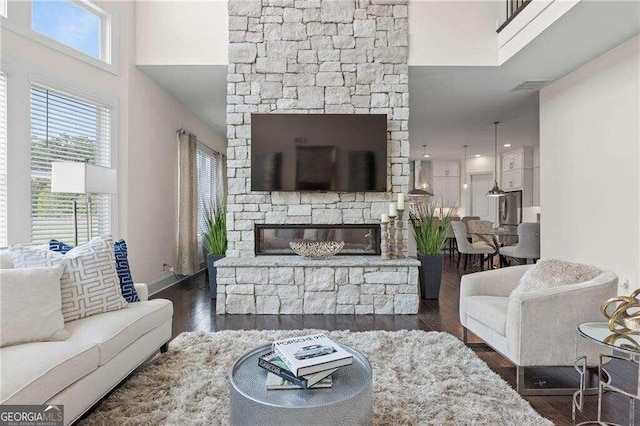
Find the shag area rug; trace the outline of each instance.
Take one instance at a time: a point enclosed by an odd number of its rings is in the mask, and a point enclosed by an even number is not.
[[[402,330],[394,332],[380,331],[354,332],[345,331],[325,332],[331,338],[338,342],[354,347],[367,357],[374,369],[374,425],[553,425],[543,418],[500,377],[458,339],[447,333]],[[265,331],[223,331],[212,333],[183,333],[170,343],[169,352],[159,356],[115,391],[89,416],[82,421],[81,425],[228,425],[229,410],[228,374],[235,360],[254,347],[287,337],[322,332],[318,330]]]

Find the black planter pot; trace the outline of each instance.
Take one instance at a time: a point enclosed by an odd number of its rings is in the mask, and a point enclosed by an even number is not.
[[[419,279],[422,299],[438,299],[441,285],[444,255],[425,255],[418,253],[417,257],[421,264],[419,271]]]
[[[207,258],[208,280],[212,299],[217,299],[217,277],[216,268],[213,264],[217,261],[224,258],[226,256],[222,255],[208,254],[206,258]]]

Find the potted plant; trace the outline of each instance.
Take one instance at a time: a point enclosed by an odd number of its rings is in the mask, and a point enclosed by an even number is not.
[[[226,213],[224,203],[219,200],[214,204],[204,205],[204,212],[205,224],[202,230],[203,236],[203,246],[205,250],[209,283],[212,299],[217,298],[217,286],[215,262],[225,257],[227,246]]]
[[[420,262],[419,275],[422,299],[438,299],[440,290],[444,256],[442,251],[447,237],[447,231],[451,223],[451,219],[455,212],[453,208],[436,207],[435,201],[415,206],[409,217],[417,247],[417,257]]]

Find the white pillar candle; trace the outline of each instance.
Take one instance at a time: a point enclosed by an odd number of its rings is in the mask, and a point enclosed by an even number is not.
[[[397,215],[397,205],[395,202],[391,202],[389,206],[389,216],[394,217],[398,216]]]
[[[399,210],[404,210],[405,208],[405,194],[401,193],[399,195],[398,193],[397,208]]]
[[[389,215],[385,214],[382,214],[381,217],[381,223],[388,223],[389,221]]]

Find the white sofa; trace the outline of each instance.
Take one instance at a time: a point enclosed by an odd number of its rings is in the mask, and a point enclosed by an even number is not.
[[[172,335],[172,325],[173,307],[170,301],[162,299],[148,300],[148,290],[146,284],[135,284],[141,302],[129,303],[125,309],[96,315],[65,323],[65,327],[71,336],[65,341],[28,343],[0,348],[0,404],[64,404],[65,425],[74,422],[146,360],[160,350],[164,351]],[[0,268],[13,267],[3,250],[0,254]]]
[[[599,309],[602,303],[617,294],[617,276],[611,272],[605,272],[587,282],[513,295],[510,294],[518,285],[523,273],[535,265],[523,265],[465,275],[461,278],[460,289],[459,314],[463,329],[463,341],[467,344],[467,329],[473,333],[517,366],[517,390],[521,395],[570,394],[575,389],[525,389],[524,384],[524,368],[538,366],[571,366],[578,356],[587,356],[589,366],[597,365],[600,348],[577,336],[576,328],[580,323],[605,321]]]

